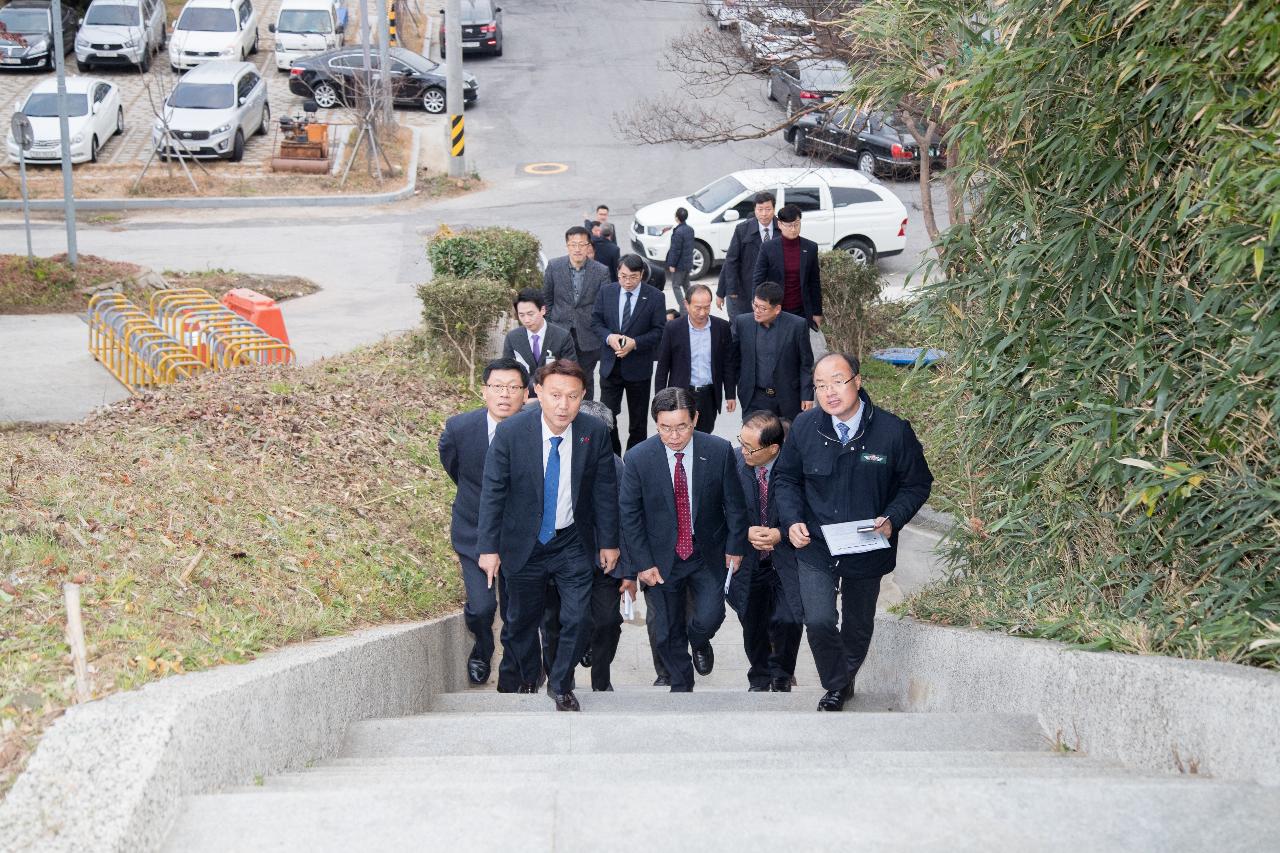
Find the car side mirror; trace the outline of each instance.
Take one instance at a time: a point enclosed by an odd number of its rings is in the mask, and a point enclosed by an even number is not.
[[[276,25],[273,23],[268,24],[268,31],[271,33],[276,33],[277,31]]]
[[[740,219],[740,214],[738,210],[734,209],[728,209],[723,215],[723,221],[728,222],[736,221]]]
[[[85,19],[81,18],[76,21],[78,27],[82,27],[84,24],[84,20]]]
[[[240,97],[238,100],[239,105],[244,105],[247,103],[248,99],[247,97]]]

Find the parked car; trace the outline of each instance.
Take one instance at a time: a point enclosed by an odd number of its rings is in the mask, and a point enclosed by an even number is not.
[[[243,60],[258,51],[258,17],[251,0],[188,0],[181,12],[169,43],[169,60],[174,72],[189,69],[213,60]]]
[[[52,0],[14,0],[0,10],[0,68],[32,67],[55,68],[55,58],[53,47]],[[71,50],[77,30],[77,12],[67,4],[62,4],[61,11],[64,50]]]
[[[850,163],[867,176],[917,174],[920,166],[920,150],[915,138],[902,127],[902,118],[891,111],[863,111],[845,107],[829,112],[818,112],[797,117],[784,131],[784,136],[799,156],[812,155]],[[945,168],[946,147],[939,143],[929,147],[931,168],[938,170]]]
[[[906,211],[902,202],[887,188],[855,170],[831,168],[783,168],[744,170],[720,178],[688,196],[672,198],[646,205],[635,213],[632,228],[632,249],[646,259],[665,259],[676,207],[685,207],[696,237],[691,277],[701,276],[724,260],[737,222],[754,214],[754,195],[761,191],[774,192],[778,205],[795,204],[803,213],[802,235],[818,243],[820,250],[841,249],[867,262],[901,253],[905,246]]]
[[[851,70],[846,64],[838,60],[816,59],[795,59],[773,66],[769,72],[768,95],[770,100],[783,102],[790,117],[801,110],[822,103],[841,94],[850,80]]]
[[[290,69],[289,88],[295,94],[315,100],[320,107],[326,109],[351,102],[359,92],[363,65],[363,50],[358,47],[348,47],[297,61]],[[445,71],[438,64],[418,54],[401,47],[391,47],[390,51],[392,88],[395,103],[403,105],[420,105],[430,114],[442,114],[447,109]],[[478,85],[475,76],[464,71],[464,104],[475,102],[478,97]],[[370,59],[375,74],[380,64],[375,51]]]
[[[740,42],[744,51],[756,67],[761,68],[811,56],[817,51],[816,37],[809,19],[800,11],[790,7],[770,6],[753,10],[739,19],[738,26]]]
[[[742,19],[754,11],[780,6],[777,0],[720,0],[715,6],[714,18],[715,16],[718,28],[722,30],[737,26]]]
[[[240,61],[217,60],[203,63],[183,76],[165,101],[162,110],[153,127],[152,142],[161,157],[222,158],[237,162],[243,158],[246,138],[252,133],[265,134],[271,121],[266,83],[252,64]]]
[[[77,68],[83,72],[95,65],[129,65],[137,67],[144,72],[150,69],[152,56],[164,48],[167,38],[167,10],[163,0],[93,0],[79,24],[80,29],[74,41]]]
[[[502,8],[493,5],[492,0],[461,0],[462,37],[463,53],[486,53],[496,56],[502,56],[503,48]],[[442,10],[440,37],[439,41],[441,58],[445,58],[445,23]]]
[[[282,0],[275,23],[269,25],[268,30],[275,34],[275,63],[278,70],[287,71],[295,60],[315,55],[343,46],[348,11],[336,0]]]
[[[68,130],[70,137],[70,156],[73,163],[96,161],[102,145],[112,137],[124,132],[124,117],[119,89],[113,83],[93,77],[69,76],[65,79],[67,96]],[[17,106],[17,111],[25,114],[31,122],[34,138],[33,146],[23,155],[11,131],[8,136],[8,150],[10,161],[17,162],[21,156],[29,163],[56,162],[61,158],[61,135],[59,127],[57,81],[51,78],[41,81]]]

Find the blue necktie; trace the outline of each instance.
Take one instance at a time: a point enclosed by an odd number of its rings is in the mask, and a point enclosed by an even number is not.
[[[551,437],[551,446],[544,476],[544,488],[542,522],[537,541],[545,545],[555,536],[560,470],[560,460],[558,448],[564,437]]]
[[[838,422],[836,426],[839,436],[840,441],[842,446],[848,443],[850,429],[844,422]]]

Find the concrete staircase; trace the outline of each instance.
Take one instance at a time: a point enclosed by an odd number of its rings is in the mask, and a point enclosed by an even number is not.
[[[546,695],[499,695],[491,687],[437,696],[429,713],[414,717],[363,721],[351,727],[339,754],[304,770],[266,778],[256,785],[189,799],[165,846],[172,851],[283,850],[314,851],[400,850],[499,851],[837,850],[1114,851],[1275,850],[1275,789],[1138,771],[1057,749],[1031,715],[902,713],[888,696],[858,695],[843,714],[815,714],[820,689],[806,650],[797,675],[801,685],[788,694],[747,693],[739,626],[731,613],[716,641],[716,669],[692,694],[674,695],[650,685],[653,674],[643,627],[627,625],[613,671],[614,693],[578,692],[582,714],[555,713]]]

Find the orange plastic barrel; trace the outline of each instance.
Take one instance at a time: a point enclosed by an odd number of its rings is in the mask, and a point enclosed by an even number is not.
[[[255,325],[268,334],[287,344],[289,339],[281,311],[274,299],[247,288],[236,288],[226,292],[221,301],[224,306]]]

